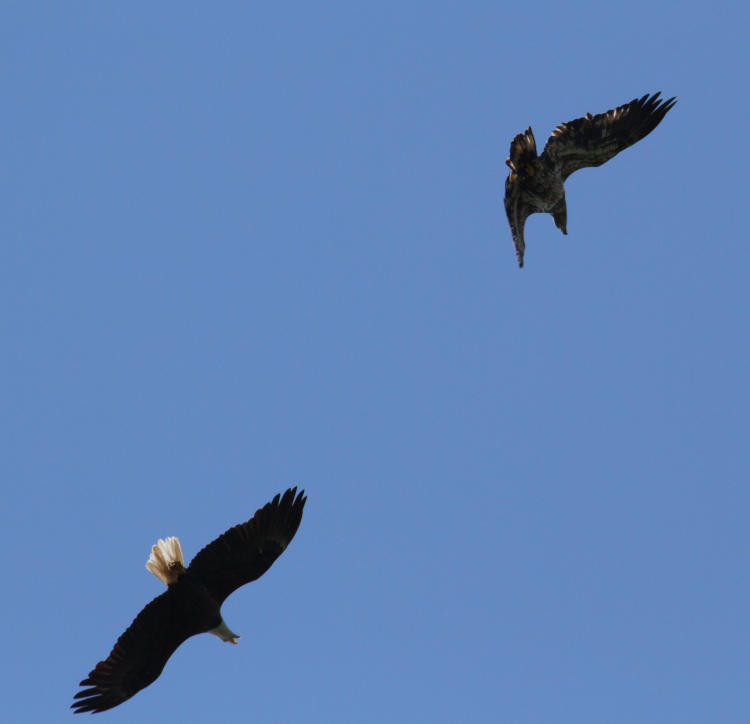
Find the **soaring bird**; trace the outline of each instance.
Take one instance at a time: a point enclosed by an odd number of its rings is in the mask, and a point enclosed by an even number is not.
[[[570,174],[581,168],[599,166],[649,134],[660,122],[677,101],[674,97],[667,100],[660,99],[657,92],[594,116],[589,113],[584,117],[556,126],[546,144],[541,156],[537,155],[536,145],[531,126],[525,132],[516,135],[510,146],[510,156],[505,162],[511,169],[506,180],[505,207],[520,267],[524,264],[524,227],[527,217],[533,213],[546,212],[551,214],[557,227],[567,235],[567,208],[563,184]]]
[[[236,645],[239,636],[230,630],[221,615],[220,608],[227,596],[241,586],[262,576],[286,548],[299,527],[306,499],[303,491],[296,495],[296,486],[275,497],[244,523],[236,525],[203,548],[186,569],[179,540],[175,536],[160,540],[154,545],[146,567],[167,585],[167,590],[149,603],[116,642],[107,659],[99,663],[80,684],[84,689],[76,694],[72,707],[76,713],[104,711],[120,704],[157,679],[169,658],[182,642],[197,633],[208,632]]]

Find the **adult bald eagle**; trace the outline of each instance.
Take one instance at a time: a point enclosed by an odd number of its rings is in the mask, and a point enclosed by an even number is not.
[[[306,498],[302,490],[297,496],[295,487],[275,497],[246,522],[232,527],[200,551],[186,569],[179,541],[176,537],[158,540],[145,567],[167,584],[167,590],[148,604],[117,641],[107,659],[99,663],[80,684],[84,689],[77,693],[72,707],[76,713],[104,711],[120,704],[154,681],[160,674],[168,659],[181,643],[193,635],[204,632],[213,633],[224,641],[236,644],[239,637],[228,628],[220,613],[221,604],[234,590],[264,574],[292,540],[300,524]]]
[[[567,213],[564,183],[570,174],[581,168],[599,166],[649,134],[660,122],[677,101],[674,97],[667,100],[659,99],[660,92],[651,96],[647,95],[601,114],[585,116],[560,125],[554,129],[541,155],[537,155],[536,145],[531,127],[514,138],[510,146],[510,155],[506,162],[511,170],[506,180],[505,207],[520,267],[523,267],[525,246],[524,227],[527,217],[533,213],[546,212],[551,214],[557,227],[566,235]]]

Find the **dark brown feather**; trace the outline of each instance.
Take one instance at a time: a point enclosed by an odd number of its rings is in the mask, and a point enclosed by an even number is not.
[[[511,170],[506,179],[506,191],[504,201],[506,213],[512,234],[520,267],[523,267],[525,245],[523,232],[526,220],[535,210],[521,191],[534,172],[540,162],[537,154],[535,140],[530,126],[524,133],[517,134],[511,143],[509,155],[505,162]]]
[[[306,498],[303,490],[296,496],[296,487],[286,491],[282,496],[276,495],[274,499],[256,512],[251,519],[230,529],[202,549],[193,559],[187,571],[202,582],[220,605],[228,595],[241,586],[258,578],[266,572],[291,541],[299,527]]]
[[[76,700],[72,706],[76,713],[105,711],[125,701],[154,681],[160,674],[169,658],[184,640],[201,631],[192,630],[186,626],[179,599],[180,594],[171,588],[150,602],[138,615],[129,627],[118,639],[107,659],[99,663],[79,685],[85,688],[74,696]]]
[[[596,167],[609,160],[621,151],[645,137],[657,126],[676,102],[675,97],[665,100],[659,99],[660,93],[654,93],[632,101],[603,113],[592,116],[591,114],[560,125],[554,129],[543,150],[542,157],[548,157],[559,169],[563,181],[573,172],[585,167]]]

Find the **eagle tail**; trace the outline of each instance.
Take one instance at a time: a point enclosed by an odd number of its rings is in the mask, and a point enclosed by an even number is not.
[[[534,135],[530,126],[524,133],[517,134],[511,143],[510,148],[510,157],[506,159],[506,163],[512,170],[516,172],[537,158],[537,152]]]
[[[165,539],[159,539],[157,543],[153,546],[149,559],[146,564],[146,568],[161,580],[167,585],[176,581],[179,574],[184,571],[184,559],[179,540],[177,537],[168,537]]]

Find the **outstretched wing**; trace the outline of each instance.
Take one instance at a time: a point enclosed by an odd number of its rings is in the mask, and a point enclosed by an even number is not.
[[[149,603],[139,614],[117,641],[107,659],[99,663],[80,684],[84,689],[75,695],[76,700],[71,707],[76,713],[104,711],[120,704],[157,679],[169,658],[182,642],[199,631],[192,631],[186,628],[184,618],[180,614],[181,608],[174,591],[168,590]]]
[[[296,487],[287,490],[282,496],[277,494],[273,500],[257,511],[251,519],[230,529],[202,549],[191,562],[187,570],[202,582],[216,601],[221,604],[228,595],[241,586],[262,576],[285,549],[294,536],[300,524],[306,498],[303,490],[296,496]]]
[[[524,132],[516,135],[510,145],[510,154],[506,162],[510,169],[506,182],[504,203],[520,267],[523,267],[525,246],[524,235],[524,226],[528,216],[540,210],[534,206],[530,197],[524,190],[524,185],[528,178],[533,176],[540,162],[537,154],[534,136],[530,127]]]
[[[553,131],[544,148],[542,158],[552,162],[559,170],[563,181],[573,172],[584,167],[599,166],[649,134],[660,122],[677,101],[674,97],[667,100],[659,99],[660,93],[655,93],[594,116],[590,114],[560,125]]]
[[[525,199],[525,195],[521,191],[517,176],[511,172],[506,179],[505,208],[517,255],[519,267],[523,267],[524,263],[525,242],[524,237],[524,226],[527,218],[536,211]]]

